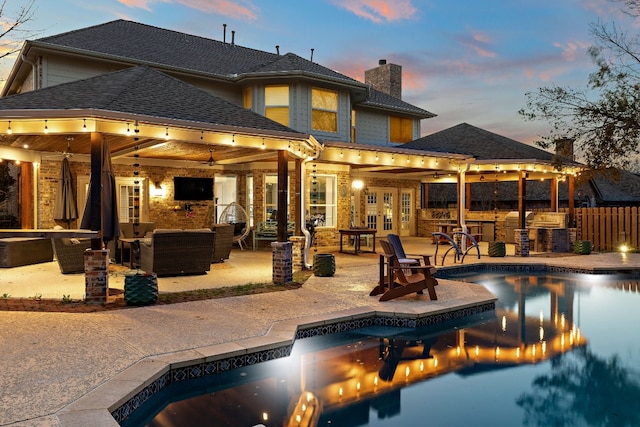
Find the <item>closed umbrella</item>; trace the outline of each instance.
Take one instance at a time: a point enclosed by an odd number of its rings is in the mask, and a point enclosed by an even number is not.
[[[73,188],[73,181],[70,167],[68,159],[65,157],[62,162],[62,166],[56,194],[54,209],[54,220],[66,221],[67,225],[67,228],[70,228],[70,222],[78,218],[78,213],[76,199]]]
[[[101,232],[102,238],[105,243],[112,240],[120,235],[120,229],[116,193],[115,175],[113,175],[112,164],[107,142],[105,140],[102,145],[103,147],[100,183],[101,187]],[[90,229],[91,217],[91,204],[90,202],[91,188],[89,188],[88,196],[81,224],[81,228]],[[92,178],[91,182],[95,181]]]

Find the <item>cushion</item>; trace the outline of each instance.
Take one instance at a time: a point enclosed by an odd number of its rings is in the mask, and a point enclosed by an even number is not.
[[[238,235],[242,234],[243,230],[245,229],[246,223],[247,222],[240,222],[236,223],[233,223],[234,227],[234,235]]]

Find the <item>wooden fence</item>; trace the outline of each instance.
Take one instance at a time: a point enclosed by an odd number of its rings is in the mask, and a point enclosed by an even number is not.
[[[625,244],[635,249],[640,249],[640,209],[637,207],[598,207],[594,208],[576,208],[575,214],[577,233],[577,239],[590,240],[595,251],[618,251],[621,245]]]

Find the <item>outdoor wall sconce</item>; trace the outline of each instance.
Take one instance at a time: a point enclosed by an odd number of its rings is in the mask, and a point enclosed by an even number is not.
[[[352,188],[355,190],[360,190],[364,188],[364,182],[360,179],[354,179],[352,182]]]
[[[165,191],[161,185],[161,183],[159,182],[154,183],[153,197],[159,198],[163,198],[165,195]]]

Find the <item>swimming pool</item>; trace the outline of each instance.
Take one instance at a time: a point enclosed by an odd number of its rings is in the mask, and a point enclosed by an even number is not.
[[[533,272],[473,274],[469,271],[455,278],[483,284],[498,297],[495,310],[468,317],[464,321],[448,322],[425,328],[395,328],[372,326],[344,333],[298,340],[288,358],[262,363],[170,387],[152,399],[122,425],[191,425],[242,426],[267,425],[370,426],[423,425],[451,426],[464,425],[640,425],[640,412],[637,408],[640,394],[640,332],[636,327],[640,322],[638,278]]]

